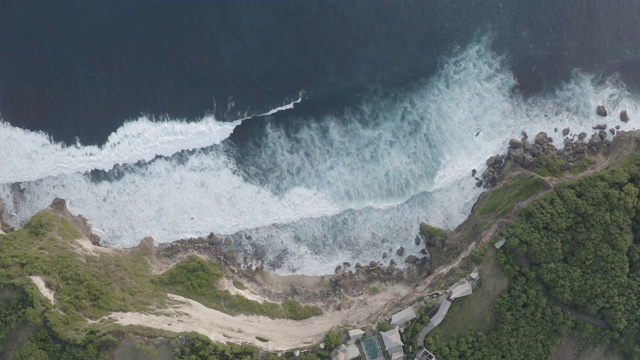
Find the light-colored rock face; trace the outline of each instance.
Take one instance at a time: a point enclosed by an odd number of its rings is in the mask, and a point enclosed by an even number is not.
[[[51,301],[51,302],[54,306],[56,303],[54,295],[55,295],[55,292],[48,288],[45,283],[42,277],[38,276],[29,276],[29,277],[34,283],[42,294],[44,296]]]

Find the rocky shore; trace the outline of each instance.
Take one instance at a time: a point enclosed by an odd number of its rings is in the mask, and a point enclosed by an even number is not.
[[[514,138],[510,140],[506,154],[498,154],[490,157],[486,162],[487,168],[478,178],[476,169],[472,169],[472,175],[476,181],[476,186],[488,188],[495,186],[501,178],[505,167],[516,165],[526,170],[536,172],[537,169],[550,168],[562,172],[587,166],[593,161],[591,157],[606,155],[612,143],[612,137],[618,134],[620,126],[610,127],[605,123],[600,123],[593,126],[594,131],[590,136],[585,132],[573,133],[570,128],[565,128],[560,131],[556,128],[553,135],[560,137],[563,141],[555,143],[553,138],[544,132],[537,133],[534,138],[530,139],[527,133],[523,131],[521,138]],[[596,113],[601,116],[607,116],[605,106],[601,105],[596,108]],[[622,122],[628,122],[629,118],[626,111],[622,111],[619,117]],[[542,172],[541,175],[553,175]],[[509,160],[513,164],[507,164]]]

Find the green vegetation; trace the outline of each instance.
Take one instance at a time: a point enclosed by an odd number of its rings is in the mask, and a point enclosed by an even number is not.
[[[488,247],[482,263],[478,268],[480,276],[480,282],[473,290],[473,295],[457,299],[453,302],[449,311],[443,321],[434,331],[436,334],[440,334],[441,340],[446,342],[450,341],[459,336],[464,336],[470,333],[479,331],[485,334],[489,334],[495,327],[496,321],[496,313],[493,311],[495,304],[500,296],[507,291],[508,285],[508,277],[500,267],[497,258],[497,250],[491,246]]]
[[[446,317],[439,329],[429,334],[424,345],[443,359],[497,359],[550,358],[555,346],[570,332],[578,334],[586,339],[591,345],[610,344],[627,359],[637,359],[640,355],[640,276],[640,158],[635,156],[615,169],[583,177],[557,186],[551,191],[524,208],[519,218],[509,224],[501,233],[507,240],[506,251],[498,251],[498,260],[510,280],[509,290],[498,299],[493,309],[498,318],[494,330],[488,334],[479,331],[455,337],[456,330],[446,328],[450,319]],[[585,323],[585,315],[611,325],[610,331]],[[555,305],[555,300],[582,314],[579,318]],[[455,301],[450,316],[456,316]],[[477,296],[477,291],[468,300]]]
[[[203,359],[226,360],[252,360],[258,358],[257,348],[251,346],[232,343],[223,344],[215,343],[203,336],[196,333],[191,333],[187,336],[177,339],[174,343],[174,355],[176,360],[192,360]]]
[[[589,157],[585,157],[580,161],[576,167],[571,169],[570,172],[573,174],[578,174],[583,172],[590,166],[595,163],[595,160]]]
[[[218,289],[217,284],[224,275],[224,271],[220,265],[212,261],[204,260],[196,256],[191,257],[180,263],[157,278],[153,282],[166,291],[193,299],[207,306],[233,315],[240,314],[251,314],[267,316],[273,318],[305,319],[322,313],[318,307],[304,306],[293,300],[285,300],[281,305],[269,302],[262,303],[237,295],[232,295],[227,291]]]
[[[174,337],[178,334],[155,331],[140,327],[124,327],[106,322],[88,323],[87,319],[97,320],[114,311],[145,311],[166,306],[166,292],[171,290],[222,311],[234,314],[243,313],[295,319],[302,319],[322,313],[317,307],[304,306],[293,300],[285,300],[282,304],[268,303],[261,304],[220,290],[215,285],[222,276],[231,276],[214,262],[193,257],[160,276],[152,275],[148,259],[151,255],[152,248],[143,246],[123,252],[109,253],[93,256],[73,240],[81,236],[66,220],[51,212],[42,212],[36,215],[21,230],[0,236],[0,358],[21,359],[47,359],[54,353],[58,359],[96,359],[109,357],[111,352],[120,351],[120,342],[111,333],[141,333],[147,336]],[[217,359],[256,359],[257,349],[248,346],[215,344],[207,339],[190,338],[174,347],[178,357],[193,359],[206,353]],[[42,276],[47,287],[55,292],[55,309],[27,276]],[[127,345],[126,353],[145,353],[152,357],[160,354],[156,348],[143,342],[135,342],[135,349]],[[242,283],[232,278],[238,288],[243,287]],[[164,347],[163,357],[168,356]]]
[[[562,177],[563,173],[562,167],[566,165],[566,161],[556,158],[558,157],[540,156],[535,159],[537,167],[533,170],[539,175],[547,177]]]
[[[232,282],[234,286],[234,287],[240,290],[246,290],[247,288],[243,282],[233,277]]]
[[[342,342],[342,336],[340,331],[330,331],[327,335],[324,341],[325,344],[327,348],[331,349],[335,348],[341,344]]]
[[[380,292],[379,288],[375,287],[370,287],[368,291],[369,294],[371,295],[375,295],[380,293]]]
[[[492,225],[498,219],[503,218],[512,211],[516,204],[527,199],[540,192],[549,189],[549,186],[544,179],[536,176],[532,176],[528,177],[523,174],[519,174],[505,185],[494,189],[489,192],[488,197],[484,203],[477,211],[477,215],[484,224],[485,229]]]
[[[387,322],[379,322],[377,326],[378,331],[388,331],[394,328]]]
[[[264,337],[258,336],[254,337],[259,341],[264,342],[269,342],[269,339],[268,339]]]
[[[441,237],[445,235],[445,231],[442,229],[428,225],[423,227],[422,228],[422,235],[426,238],[436,238]]]

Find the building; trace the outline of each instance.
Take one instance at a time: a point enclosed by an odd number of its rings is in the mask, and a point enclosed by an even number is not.
[[[349,337],[350,338],[349,343],[356,343],[354,342],[358,340],[366,333],[360,329],[354,329],[348,331]]]
[[[392,360],[404,359],[403,344],[401,340],[399,331],[397,327],[393,329],[385,332],[380,332],[385,348]]]
[[[454,300],[454,299],[470,295],[472,294],[472,287],[471,285],[468,281],[464,280],[461,283],[451,289],[450,292],[449,300]]]
[[[436,360],[436,359],[435,355],[434,355],[427,350],[423,348],[422,347],[414,359],[415,360]]]
[[[404,327],[405,324],[412,320],[416,318],[416,315],[412,307],[409,307],[393,315],[391,319],[390,324],[393,326],[400,327]]]
[[[431,318],[430,322],[433,326],[434,327],[441,323],[449,309],[451,304],[451,300],[445,299],[441,304],[438,309],[438,310],[435,315]]]
[[[494,244],[494,247],[497,249],[499,249],[506,243],[506,239],[504,238],[501,239],[501,240]]]

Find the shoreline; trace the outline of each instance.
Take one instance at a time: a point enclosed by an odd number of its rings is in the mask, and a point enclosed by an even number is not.
[[[412,255],[417,260],[405,268],[382,266],[373,261],[367,265],[353,266],[330,275],[279,275],[272,271],[240,263],[232,250],[223,251],[217,241],[202,239],[188,239],[155,246],[151,238],[145,238],[137,247],[121,250],[99,246],[99,238],[92,233],[90,224],[82,215],[72,216],[63,199],[56,199],[48,209],[69,220],[83,236],[78,243],[79,251],[85,251],[93,255],[116,254],[144,247],[151,249],[150,264],[154,274],[160,274],[189,256],[196,255],[216,261],[246,285],[247,291],[255,297],[277,302],[287,299],[294,299],[306,305],[318,305],[325,313],[305,320],[286,320],[244,315],[234,317],[206,307],[194,301],[169,294],[174,303],[162,311],[170,316],[145,313],[112,313],[104,318],[122,325],[138,325],[173,331],[196,331],[215,341],[232,341],[252,344],[268,350],[283,351],[312,345],[321,341],[326,332],[335,328],[372,326],[392,313],[425,298],[437,294],[441,286],[456,280],[460,273],[471,272],[469,256],[492,241],[506,223],[517,216],[521,208],[560,183],[594,172],[611,168],[640,149],[640,130],[617,133],[613,140],[598,142],[595,133],[593,143],[578,144],[586,147],[586,154],[593,158],[593,162],[581,172],[560,177],[540,176],[518,164],[518,146],[511,142],[506,155],[499,155],[500,164],[493,155],[488,162],[488,170],[493,171],[491,187],[498,189],[509,183],[516,177],[539,177],[549,186],[544,190],[515,204],[506,216],[493,218],[489,226],[477,213],[489,199],[492,190],[481,193],[468,218],[454,230],[435,233],[425,223],[421,228],[424,238],[420,240],[431,255],[427,258],[420,254]],[[257,324],[262,324],[258,330],[272,333],[273,341],[265,343],[256,338],[264,335],[254,334]],[[555,147],[548,145],[545,151],[558,152]],[[222,326],[233,318],[234,327]],[[234,291],[233,284],[225,284],[227,290]],[[578,142],[563,142],[567,148]],[[377,290],[375,295],[368,291],[374,286]],[[287,331],[298,327],[299,331]]]

